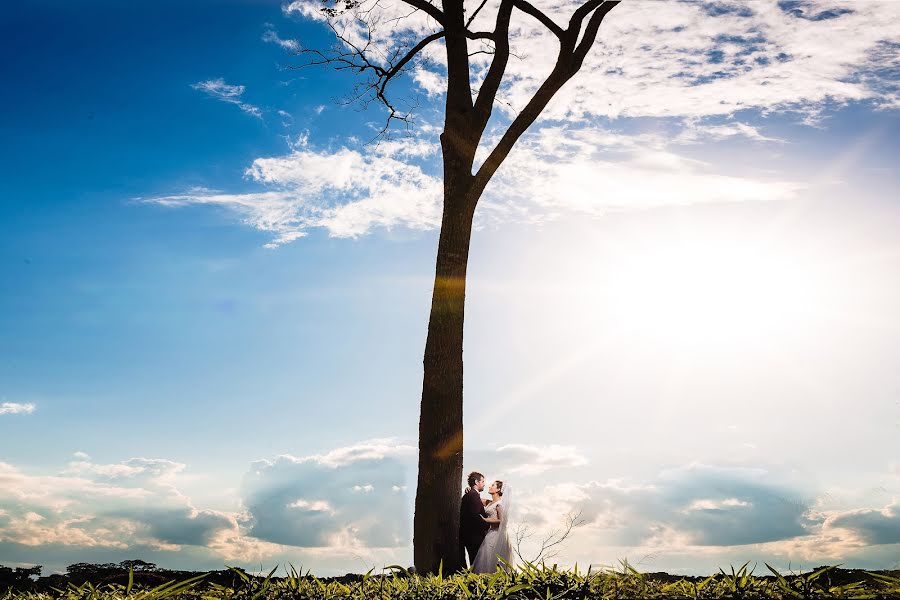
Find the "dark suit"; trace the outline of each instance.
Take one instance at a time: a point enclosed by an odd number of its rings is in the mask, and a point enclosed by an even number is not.
[[[475,556],[486,535],[490,525],[482,520],[482,516],[487,517],[482,500],[478,492],[472,488],[468,488],[462,497],[460,507],[460,528],[459,532],[460,546],[460,566],[465,567],[464,549],[468,554],[470,565],[474,563]]]

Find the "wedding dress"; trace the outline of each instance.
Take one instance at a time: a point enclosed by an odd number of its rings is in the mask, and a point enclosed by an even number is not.
[[[485,537],[476,555],[472,568],[474,573],[494,573],[498,565],[504,568],[509,568],[498,560],[501,558],[511,566],[513,562],[511,545],[508,538],[507,529],[509,510],[509,494],[508,489],[504,488],[504,493],[499,502],[488,504],[485,509],[488,518],[497,518],[498,506],[501,507],[501,521],[500,525],[492,524]]]

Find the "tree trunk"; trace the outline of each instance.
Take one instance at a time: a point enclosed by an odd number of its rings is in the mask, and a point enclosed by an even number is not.
[[[418,478],[414,522],[414,562],[418,573],[435,573],[441,565],[445,574],[465,567],[464,557],[461,565],[458,538],[463,459],[463,333],[466,273],[474,210],[474,204],[468,197],[471,180],[471,166],[453,159],[454,152],[449,146],[446,132],[442,137],[444,144],[444,207],[437,254],[432,303],[423,363],[424,370],[419,427],[419,447]]]
[[[467,264],[474,211],[482,192],[519,138],[534,122],[559,89],[581,68],[584,58],[594,42],[602,20],[618,2],[589,0],[576,9],[565,31],[528,3],[515,5],[542,21],[561,41],[556,65],[486,158],[476,174],[472,173],[474,158],[504,74],[509,54],[508,31],[513,1],[502,0],[494,33],[495,57],[473,104],[467,39],[485,36],[467,32],[464,0],[441,0],[442,8],[436,18],[444,27],[443,37],[447,54],[447,86],[444,130],[441,136],[444,173],[444,202],[432,302],[424,359],[424,370],[419,429],[419,461],[414,523],[414,562],[418,573],[435,573],[441,563],[446,574],[466,565],[458,543],[463,457],[463,328]],[[413,7],[436,11],[432,3],[404,0]],[[579,43],[583,20],[591,16]]]

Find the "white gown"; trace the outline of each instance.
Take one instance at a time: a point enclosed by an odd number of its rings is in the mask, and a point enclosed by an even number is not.
[[[501,525],[492,524],[485,537],[476,555],[472,568],[474,573],[492,573],[496,571],[497,566],[503,564],[498,560],[498,556],[503,558],[508,563],[512,563],[511,548],[505,526]],[[502,498],[499,502],[490,504],[484,508],[488,518],[496,518],[498,505],[502,507]]]

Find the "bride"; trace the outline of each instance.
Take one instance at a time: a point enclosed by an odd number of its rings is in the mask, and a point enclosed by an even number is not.
[[[476,555],[472,568],[475,573],[493,573],[500,564],[500,558],[512,565],[512,551],[507,532],[508,518],[510,511],[510,487],[505,487],[502,481],[497,480],[492,483],[488,491],[491,495],[491,500],[486,502],[485,511],[488,516],[482,518],[490,527]],[[505,564],[503,568],[509,568]]]

